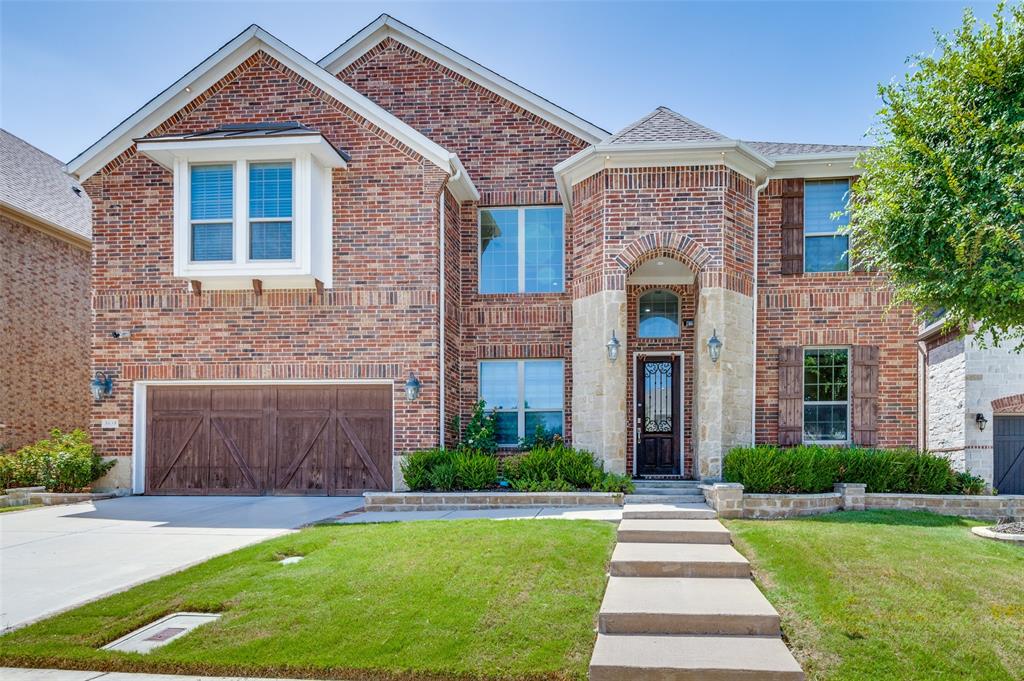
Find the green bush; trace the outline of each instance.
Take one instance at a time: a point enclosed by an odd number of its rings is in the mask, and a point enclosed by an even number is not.
[[[958,472],[955,477],[956,493],[964,495],[980,495],[985,493],[986,488],[986,484],[983,478],[972,475],[967,472]]]
[[[752,493],[819,493],[832,491],[836,482],[864,483],[868,493],[910,493],[931,494],[958,493],[961,488],[947,458],[906,448],[885,450],[854,447],[849,448],[806,445],[789,448],[761,445],[756,447],[736,448],[727,454],[723,463],[723,477],[726,481],[743,483],[745,491]]]
[[[455,463],[451,460],[438,462],[429,472],[429,477],[430,487],[438,491],[451,491],[456,488],[457,478],[457,469]]]
[[[592,490],[596,492],[617,492],[627,494],[632,494],[635,490],[635,486],[631,479],[626,475],[617,474],[608,472],[604,474],[604,478],[593,486]]]
[[[413,491],[429,490],[432,485],[430,478],[431,471],[437,463],[448,459],[449,455],[445,449],[430,449],[411,453],[401,462],[401,469],[406,485]]]
[[[498,450],[497,437],[497,420],[495,411],[486,412],[486,403],[481,400],[475,404],[469,421],[462,435],[461,447],[492,454]]]
[[[462,450],[455,453],[454,460],[456,469],[457,489],[480,490],[493,487],[497,484],[498,472],[498,462],[495,456],[481,452]]]
[[[114,465],[113,461],[105,462],[95,453],[86,433],[79,429],[66,434],[58,429],[52,429],[50,438],[24,447],[13,454],[0,456],[0,488],[43,486],[50,492],[72,492],[82,490],[101,477]]]

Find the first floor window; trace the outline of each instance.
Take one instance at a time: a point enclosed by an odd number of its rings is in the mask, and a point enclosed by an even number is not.
[[[497,422],[497,437],[499,445],[515,445],[523,438],[536,432],[539,425],[547,432],[562,434],[564,419],[563,405],[564,383],[564,366],[562,360],[496,360],[480,362],[480,399],[486,402],[487,410],[496,410]]]
[[[849,350],[845,348],[805,348],[803,380],[804,387],[803,426],[803,441],[810,443],[843,444],[849,441]]]
[[[190,229],[191,235],[190,256],[192,261],[201,262],[232,261],[233,257],[234,166],[230,164],[217,165],[195,165],[190,168]]]
[[[804,199],[804,234],[805,272],[832,272],[849,270],[848,254],[849,246],[849,235],[838,233],[849,224],[849,215],[846,207],[850,184],[848,179],[837,180],[806,181]]]
[[[564,291],[564,239],[563,212],[561,207],[538,207],[530,208],[481,209],[480,216],[479,290],[482,293],[536,293]]]

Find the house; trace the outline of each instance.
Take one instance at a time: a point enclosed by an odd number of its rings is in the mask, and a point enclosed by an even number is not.
[[[969,472],[984,479],[987,484],[1004,494],[1024,494],[1024,354],[1017,351],[1017,341],[1013,339],[983,345],[974,333],[961,337],[958,331],[945,328],[944,320],[939,318],[921,330],[920,338],[925,375],[923,394],[924,408],[922,422],[926,447],[931,451],[949,456],[955,468]]]
[[[12,450],[47,436],[51,428],[85,428],[89,422],[90,303],[89,298],[91,219],[90,201],[79,182],[64,172],[64,163],[6,131],[0,129],[0,451]]]
[[[453,416],[465,421],[479,398],[497,411],[500,440],[510,446],[541,425],[598,454],[610,470],[645,476],[720,477],[722,457],[733,446],[756,442],[916,445],[918,422],[917,325],[909,308],[887,309],[891,298],[882,276],[851,267],[834,212],[842,209],[861,147],[745,141],[725,135],[662,106],[614,135],[384,14],[315,64],[256,25],[245,30],[68,164],[93,197],[93,368],[114,378],[112,392],[93,405],[91,424],[97,446],[117,459],[138,493],[339,494],[355,490],[401,488],[400,458],[409,451],[454,442]]]

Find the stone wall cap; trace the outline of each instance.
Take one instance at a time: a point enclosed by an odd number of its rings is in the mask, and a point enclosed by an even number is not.
[[[436,498],[445,497],[475,497],[484,496],[518,498],[535,497],[548,498],[577,497],[604,498],[615,499],[623,496],[621,492],[599,492],[585,491],[563,492],[523,492],[486,491],[442,492],[389,492],[385,491],[363,492],[363,498],[372,499],[383,497],[400,497],[411,496]]]
[[[46,489],[45,486],[32,486],[28,487],[13,487],[7,488],[7,493],[32,493],[45,492]]]
[[[902,498],[915,499],[924,499],[974,501],[988,500],[999,501],[1005,501],[1024,500],[1024,495],[957,495],[935,494],[893,493],[866,493],[866,497],[879,498],[898,499]]]

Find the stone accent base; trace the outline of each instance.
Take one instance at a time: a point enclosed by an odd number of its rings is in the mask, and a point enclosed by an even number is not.
[[[579,492],[549,492],[527,493],[505,492],[417,492],[405,493],[383,492],[367,492],[363,494],[365,511],[369,512],[386,511],[419,511],[495,509],[525,507],[576,506],[623,506],[623,493]]]
[[[845,483],[835,484],[835,492],[818,494],[744,494],[742,485],[737,483],[717,483],[709,485],[700,485],[707,503],[723,518],[773,519],[822,514],[843,510],[914,510],[929,511],[937,514],[959,516],[988,520],[1008,519],[1013,521],[1024,520],[1024,496],[1008,495],[994,496],[895,494],[866,493],[864,484]]]

